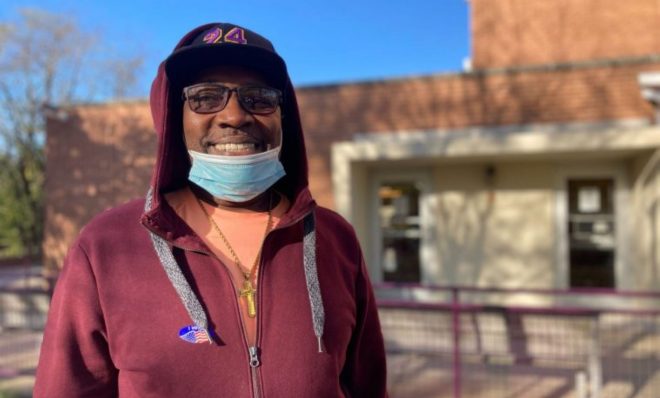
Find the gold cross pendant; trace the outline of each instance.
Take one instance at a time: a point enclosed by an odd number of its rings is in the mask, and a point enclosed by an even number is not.
[[[248,311],[248,316],[253,319],[256,315],[255,297],[256,291],[253,287],[250,280],[245,280],[243,284],[243,288],[239,290],[240,296],[245,297],[247,301]]]

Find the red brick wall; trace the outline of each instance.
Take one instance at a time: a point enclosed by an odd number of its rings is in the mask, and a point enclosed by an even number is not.
[[[145,194],[150,177],[156,145],[147,102],[135,103],[111,103],[103,105],[81,106],[68,109],[68,120],[47,119],[45,203],[46,219],[44,245],[46,268],[52,268],[61,263],[67,249],[83,225],[95,214],[107,208]]]
[[[472,45],[472,62],[475,69],[487,68],[626,57],[660,53],[660,2],[655,0],[470,0]]]

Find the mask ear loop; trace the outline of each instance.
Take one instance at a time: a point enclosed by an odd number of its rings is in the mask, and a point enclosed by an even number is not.
[[[283,143],[283,130],[284,129],[280,128],[279,133],[279,144],[278,159],[281,160]]]

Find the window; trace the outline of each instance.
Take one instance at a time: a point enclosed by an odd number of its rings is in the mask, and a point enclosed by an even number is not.
[[[406,181],[382,181],[378,188],[379,209],[378,207],[380,234],[382,240],[380,257],[383,271],[383,280],[389,282],[421,282],[420,267],[420,246],[421,242],[420,219],[420,202],[421,192],[414,182]]]
[[[614,273],[615,269],[615,225],[614,200],[614,179],[573,179],[568,181],[568,202],[569,216],[568,220],[570,287],[592,287],[615,288],[615,283]]]

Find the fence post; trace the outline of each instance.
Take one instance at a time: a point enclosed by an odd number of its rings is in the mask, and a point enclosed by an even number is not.
[[[601,394],[602,380],[602,368],[600,350],[599,316],[597,315],[592,319],[591,326],[591,334],[588,361],[588,369],[590,384],[591,398],[600,398]]]
[[[575,384],[576,398],[588,398],[587,387],[587,380],[586,382],[587,377],[584,371],[578,371],[575,376]]]
[[[456,286],[451,288],[452,298],[451,304],[452,312],[452,323],[453,345],[453,388],[454,398],[460,398],[461,392],[461,361],[460,357],[461,353],[460,350],[460,305],[459,290]]]

